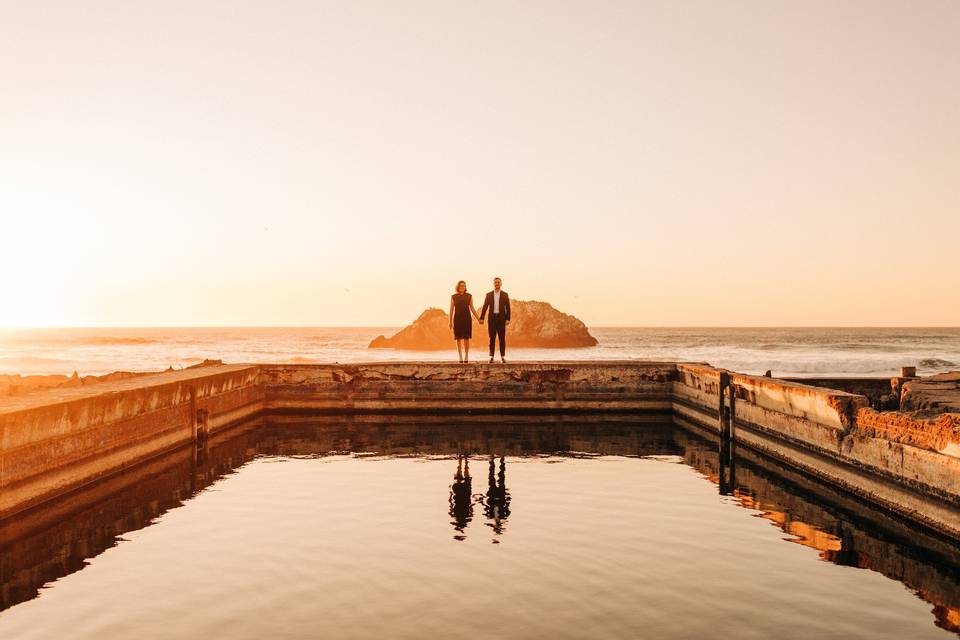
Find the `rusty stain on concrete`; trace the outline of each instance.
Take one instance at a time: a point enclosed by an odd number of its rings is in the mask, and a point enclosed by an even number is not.
[[[951,445],[960,444],[960,413],[946,413],[928,417],[922,412],[880,412],[864,407],[857,414],[856,431],[862,434],[906,444],[933,451],[944,451]]]

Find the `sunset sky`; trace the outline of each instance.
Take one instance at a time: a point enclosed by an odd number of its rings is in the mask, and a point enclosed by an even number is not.
[[[36,2],[0,2],[0,284],[0,325],[318,325],[402,325],[428,306],[446,306],[456,280],[464,278],[476,295],[497,275],[513,298],[545,300],[593,325],[960,325],[960,1],[639,2],[169,2]]]

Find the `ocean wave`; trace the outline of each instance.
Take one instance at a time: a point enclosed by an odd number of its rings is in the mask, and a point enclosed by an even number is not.
[[[67,340],[67,342],[83,346],[112,345],[121,346],[125,346],[145,344],[154,344],[162,341],[158,339],[142,337],[123,337],[101,336],[94,336],[92,337],[86,337]]]
[[[794,345],[786,345],[782,343],[762,343],[755,348],[762,351],[777,351],[792,347]]]
[[[597,328],[598,347],[573,350],[557,349],[515,350],[515,360],[540,360],[651,359],[702,362],[740,372],[760,374],[769,369],[776,375],[805,377],[851,376],[892,377],[904,366],[917,366],[920,376],[960,369],[960,329],[915,330],[833,329],[659,329]],[[100,374],[118,370],[164,370],[172,363],[177,368],[199,363],[208,358],[232,362],[287,362],[305,364],[370,361],[369,340],[378,333],[391,334],[396,328],[212,329],[122,329],[98,328],[81,330],[35,330],[0,333],[0,371],[27,374],[70,374],[76,369],[82,374]],[[429,359],[433,360],[456,359],[456,351],[452,343],[450,351],[428,354],[398,351],[377,352],[376,359],[396,360]]]
[[[11,365],[30,366],[54,364],[69,364],[75,361],[66,359],[24,356],[2,356],[0,359],[0,364],[5,365]]]
[[[958,366],[950,360],[935,358],[846,358],[839,355],[814,358],[779,359],[767,359],[760,357],[743,357],[743,354],[728,354],[711,358],[709,355],[702,359],[713,365],[739,372],[758,374],[770,369],[774,376],[834,376],[839,375],[876,377],[896,375],[900,368],[906,366],[916,366],[921,375],[944,372]]]
[[[167,339],[138,336],[120,336],[96,335],[92,336],[84,335],[79,336],[61,335],[35,335],[29,334],[6,336],[0,336],[0,344],[13,345],[25,345],[31,347],[49,347],[69,349],[69,348],[95,346],[129,346],[146,345],[167,342]]]
[[[926,358],[919,361],[917,367],[925,369],[940,369],[944,368],[957,367],[957,363],[948,360],[937,358]]]

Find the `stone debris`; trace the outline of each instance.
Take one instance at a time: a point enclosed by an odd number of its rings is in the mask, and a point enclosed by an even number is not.
[[[924,411],[912,412],[879,412],[870,408],[863,408],[858,411],[855,430],[858,434],[911,445],[923,449],[951,454],[955,448],[950,445],[960,445],[960,413],[943,413],[936,416]]]
[[[904,382],[902,386],[901,409],[905,411],[927,411],[960,413],[960,372],[950,372]]]

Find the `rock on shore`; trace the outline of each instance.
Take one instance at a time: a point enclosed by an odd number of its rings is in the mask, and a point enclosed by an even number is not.
[[[528,348],[571,348],[595,346],[598,342],[589,332],[583,322],[571,315],[564,314],[545,302],[512,300],[512,318],[507,333],[507,347]],[[441,309],[431,308],[426,310],[412,323],[390,338],[380,335],[369,344],[369,348],[387,348],[424,351],[450,349],[456,346],[449,325],[448,314]],[[473,341],[487,342],[487,326],[473,322]]]

